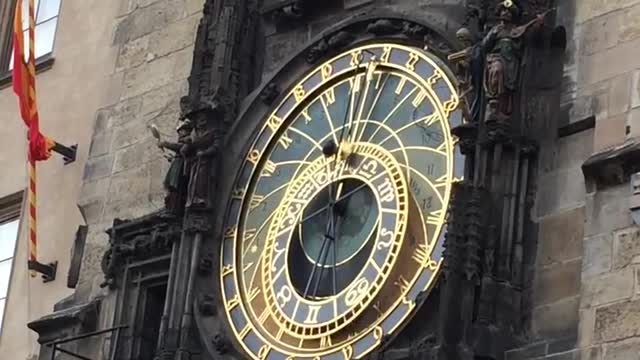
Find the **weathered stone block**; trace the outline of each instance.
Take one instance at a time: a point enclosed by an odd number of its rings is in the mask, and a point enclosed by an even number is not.
[[[129,219],[138,217],[149,214],[159,208],[158,204],[153,202],[147,193],[143,195],[132,195],[125,199],[106,204],[105,207],[105,215],[109,214],[110,217],[114,218]]]
[[[539,270],[536,275],[533,296],[535,305],[550,304],[579,294],[580,284],[581,260],[576,260],[571,262],[555,265]]]
[[[615,46],[618,42],[620,34],[620,12],[614,12],[597,18],[586,21],[582,26],[580,34],[581,38],[582,52],[584,54],[592,54]]]
[[[636,58],[637,54],[637,50],[640,46],[640,38],[631,41],[622,43],[609,49],[589,55],[582,56],[579,60],[579,65],[578,82],[585,85],[597,83],[635,70],[637,65]]]
[[[114,158],[111,154],[99,157],[93,158],[88,160],[85,166],[84,175],[83,179],[86,181],[94,180],[105,177],[110,175],[113,167],[113,162]]]
[[[111,148],[115,151],[149,139],[153,136],[145,123],[141,121],[133,121],[118,127],[113,130],[113,138]]]
[[[186,94],[188,89],[186,81],[181,80],[151,91],[142,95],[142,104],[141,113],[144,115],[156,112],[162,110],[162,113],[165,113],[167,109],[175,110],[179,110],[179,105],[180,97]]]
[[[98,111],[98,118],[102,124],[101,125],[105,130],[113,128],[114,126],[118,126],[133,120],[139,117],[139,114],[142,103],[142,99],[139,97],[135,97],[120,101],[112,106],[102,109]]]
[[[114,44],[122,44],[128,41],[138,38],[165,27],[168,22],[167,13],[170,10],[165,1],[156,1],[148,6],[138,8],[131,12],[120,20],[116,27],[114,35]]]
[[[546,338],[559,338],[568,336],[576,333],[578,328],[579,313],[578,309],[579,305],[579,297],[575,297],[552,304],[534,308],[532,315],[532,331],[537,335]]]
[[[602,307],[596,310],[595,332],[594,337],[596,343],[607,342],[638,336],[640,336],[640,300],[635,300]]]
[[[193,51],[191,48],[187,48],[180,51],[173,53],[172,55],[174,58],[175,65],[173,71],[173,79],[176,80],[187,79],[190,74],[192,66],[193,55]]]
[[[638,0],[581,0],[576,7],[576,21],[580,23],[598,16],[633,5]]]
[[[89,156],[94,157],[104,155],[110,151],[111,147],[111,140],[112,132],[108,131],[110,132],[105,132],[94,134],[91,142]]]
[[[145,62],[145,58],[149,49],[149,36],[144,36],[125,43],[121,46],[116,64],[116,71],[120,71],[137,66]]]
[[[599,346],[592,346],[594,347],[582,348],[580,354],[580,359],[583,360],[601,360],[602,358],[602,348]]]
[[[640,37],[640,3],[636,2],[636,5],[624,10],[621,18],[620,25],[620,41],[628,41],[633,40]]]
[[[611,268],[613,243],[611,234],[604,234],[584,239],[583,243],[584,253],[582,261],[582,277],[583,279],[608,272]]]
[[[582,298],[581,307],[596,307],[605,304],[630,298],[633,294],[634,286],[634,274],[631,268],[624,270],[591,278],[582,282],[581,292]]]
[[[614,249],[613,268],[616,270],[625,268],[633,264],[640,264],[640,227],[634,227],[627,229],[614,233]]]
[[[84,181],[82,185],[81,191],[79,197],[79,202],[85,202],[92,199],[102,199],[107,193],[109,188],[110,180],[109,178],[103,178],[93,181]]]
[[[287,59],[300,50],[309,39],[305,31],[297,31],[292,34],[275,34],[266,38],[266,52],[264,62],[264,75],[266,76],[281,65],[283,61]]]
[[[173,52],[183,49],[193,44],[195,38],[197,25],[201,16],[199,15],[194,15],[173,23],[166,27],[149,35],[149,42],[148,51],[152,53],[157,57],[161,57]]]
[[[591,236],[611,232],[615,230],[622,229],[629,227],[632,223],[630,212],[628,206],[628,197],[630,194],[630,189],[628,184],[623,184],[598,191],[592,195],[587,196],[587,219],[585,227],[585,236]]]
[[[624,74],[611,80],[609,92],[609,115],[615,115],[626,112],[630,108],[631,86],[631,82],[632,78],[631,74]]]
[[[139,167],[161,157],[162,155],[156,144],[156,140],[152,139],[121,149],[115,153],[115,160],[113,170],[113,174],[122,171]]]
[[[595,328],[595,309],[591,308],[587,308],[585,309],[581,309],[579,313],[578,338],[578,347],[583,348],[592,344],[593,344],[593,340]]]
[[[540,220],[540,232],[538,250],[537,263],[544,266],[581,257],[582,253],[582,245],[585,216],[585,207],[576,208],[556,215],[551,215]]]
[[[120,172],[113,176],[112,176],[107,198],[107,203],[111,203],[123,200],[132,196],[140,196],[149,193],[150,179],[150,167],[143,165],[124,171]]]
[[[122,99],[126,99],[166,85],[174,80],[173,74],[176,63],[174,57],[170,55],[162,57],[148,63],[144,66],[141,66],[127,70],[124,75],[123,86]]]
[[[640,268],[638,269],[636,269],[635,276],[636,281],[635,282],[635,290],[637,295],[640,295]]]
[[[101,221],[104,207],[104,201],[95,199],[97,200],[92,200],[88,202],[78,202],[78,206],[86,224],[90,225],[95,224]]]
[[[640,360],[640,339],[631,339],[629,340],[605,345],[604,360]]]
[[[626,114],[618,114],[605,119],[596,119],[596,125],[594,141],[594,151],[596,152],[604,150],[623,143],[626,139],[626,125],[627,119]]]
[[[547,146],[541,146],[541,150],[543,158],[541,162],[540,166],[544,168],[545,173],[557,170],[574,168],[579,167],[593,154],[593,138],[594,134],[593,130],[586,130],[573,135],[555,140]]]
[[[539,186],[537,194],[536,208],[536,212],[539,218],[556,212],[560,209],[567,208],[574,208],[584,204],[586,191],[583,174],[580,166],[559,170],[545,174],[539,177]]]

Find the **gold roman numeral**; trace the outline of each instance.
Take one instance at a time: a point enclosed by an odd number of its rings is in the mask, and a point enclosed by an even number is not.
[[[324,94],[323,92],[323,97],[326,104],[326,105],[330,105],[334,103],[335,103],[336,100],[334,88],[329,88]]]
[[[248,229],[244,231],[243,240],[245,242],[250,240],[254,238],[256,234],[257,230],[256,228],[251,228],[253,229]]]
[[[351,60],[350,62],[351,66],[358,66],[362,61],[362,51],[360,50],[356,50],[351,53]]]
[[[418,62],[420,59],[418,55],[413,53],[411,53],[407,62],[405,66],[410,70],[413,71],[415,71],[415,66]]]
[[[266,198],[265,196],[259,195],[253,195],[251,200],[250,203],[250,209],[252,210],[258,207]]]
[[[383,52],[381,57],[381,61],[387,63],[389,62],[392,49],[391,47],[387,46],[386,45],[383,49]]]
[[[444,214],[444,210],[440,210],[432,211],[428,217],[427,218],[426,222],[427,224],[436,225],[440,225],[442,218]]]
[[[309,114],[307,109],[306,109],[301,112],[301,116],[304,118],[305,122],[305,124],[309,124],[312,120],[312,119]]]
[[[288,135],[285,131],[281,136],[279,140],[280,145],[285,149],[288,149],[292,143],[293,141]]]
[[[238,295],[236,294],[233,298],[229,300],[227,306],[227,310],[231,310],[238,306],[240,302],[240,299]]]
[[[249,333],[251,330],[251,326],[247,325],[239,332],[239,335],[240,339],[244,339]]]
[[[250,302],[252,301],[260,294],[261,290],[257,287],[254,287],[250,292],[248,296],[248,298]]]
[[[327,335],[329,336],[325,336],[320,339],[320,345],[322,348],[329,347],[333,345],[331,335]]]
[[[321,308],[320,306],[309,306],[309,309],[307,317],[304,322],[306,324],[315,324],[319,321],[317,319],[319,312]]]
[[[396,281],[395,280],[394,285],[398,286],[401,292],[401,293],[405,293],[409,288],[409,283],[401,274]]]
[[[412,105],[416,108],[420,106],[423,102],[426,97],[426,92],[420,90],[414,99],[412,103]]]
[[[265,164],[262,172],[262,176],[269,177],[273,176],[274,172],[275,173],[277,166],[278,165],[274,162],[269,160]]]
[[[399,82],[395,90],[395,94],[399,95],[400,94],[401,94],[407,81],[405,77],[401,77]]]
[[[438,112],[435,112],[425,118],[424,124],[425,126],[429,126],[439,121],[440,121],[440,116]]]

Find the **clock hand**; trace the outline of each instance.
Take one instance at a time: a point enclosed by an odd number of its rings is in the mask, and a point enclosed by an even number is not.
[[[332,243],[336,240],[333,238],[334,232],[332,229],[334,225],[334,219],[333,206],[335,202],[333,195],[333,181],[331,178],[331,164],[327,159],[326,168],[330,182],[328,190],[329,190],[329,204],[324,209],[328,208],[327,217],[328,219],[324,237],[321,247],[306,285],[305,287],[304,296],[306,298],[309,293],[309,289],[314,279],[316,270],[318,268],[318,264],[321,264],[320,273],[315,282],[313,296],[316,296],[320,280],[322,277],[324,270],[324,266],[328,252],[328,248],[325,253],[325,248],[328,244],[327,242],[329,239]],[[336,154],[338,146],[331,140],[324,144],[322,151],[325,157],[328,159]],[[338,192],[342,190],[340,186],[338,188]],[[299,224],[303,222],[300,220]]]
[[[367,184],[362,184],[356,188],[346,193],[335,201],[334,206],[343,201],[347,199],[353,195],[367,187]],[[313,218],[322,213],[329,208],[329,204],[317,210],[305,217],[301,219],[300,223],[303,223],[308,221]]]

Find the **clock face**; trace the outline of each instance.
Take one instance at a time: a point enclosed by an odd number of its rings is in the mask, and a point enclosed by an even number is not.
[[[221,256],[221,290],[230,326],[247,355],[255,359],[358,359],[373,351],[387,335],[395,335],[411,316],[433,284],[441,266],[445,215],[453,182],[461,179],[463,163],[449,129],[462,123],[459,98],[447,70],[436,57],[422,50],[388,43],[381,43],[352,49],[315,68],[297,83],[265,120],[249,149],[235,181],[235,189],[227,210]]]

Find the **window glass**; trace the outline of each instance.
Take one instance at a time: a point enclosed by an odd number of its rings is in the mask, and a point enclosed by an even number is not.
[[[41,0],[38,11],[37,19],[38,23],[41,23],[58,16],[59,9],[60,5],[60,0]]]
[[[36,22],[35,37],[36,41],[35,48],[35,55],[36,59],[49,54],[53,51],[53,46],[57,25],[57,21],[60,5],[60,0],[35,0],[35,5],[37,13],[36,18]],[[29,43],[28,26],[29,22],[28,11],[28,4],[29,0],[22,0],[23,12],[24,46],[25,44],[25,61],[28,61],[28,51]],[[13,48],[11,48],[11,57],[9,65],[9,70],[13,69]]]
[[[11,259],[0,262],[0,299],[6,298],[8,291],[9,284],[11,272],[12,259]]]
[[[53,49],[53,45],[55,33],[57,22],[57,18],[54,18],[44,23],[37,25],[36,30],[37,35],[35,51],[35,57],[38,58],[44,55],[51,53]]]
[[[18,233],[19,224],[19,220],[17,218],[16,220],[0,225],[0,261],[13,257],[15,248],[15,245]]]

